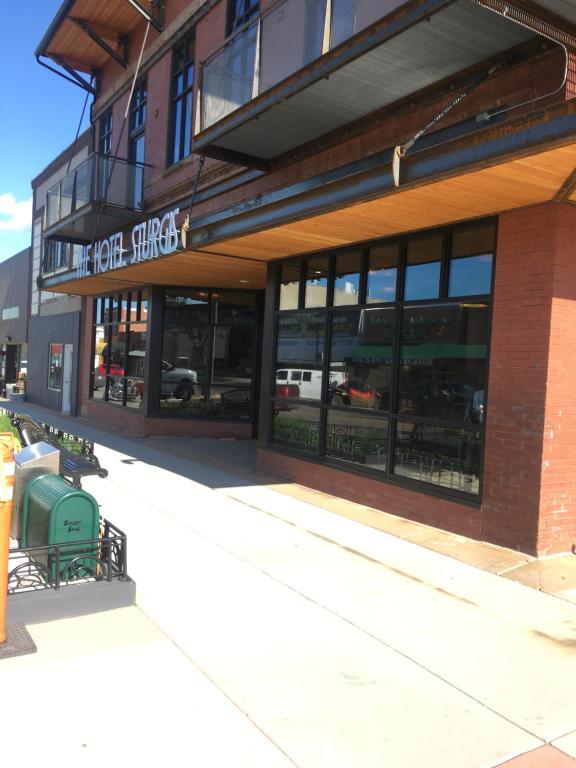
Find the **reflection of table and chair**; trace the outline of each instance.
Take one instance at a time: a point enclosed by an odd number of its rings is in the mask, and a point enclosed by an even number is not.
[[[395,453],[395,471],[399,474],[446,487],[471,491],[471,485],[478,485],[478,475],[480,440],[480,433],[460,429],[453,429],[427,424],[413,424],[408,432],[404,422],[401,433],[397,432],[398,448]]]

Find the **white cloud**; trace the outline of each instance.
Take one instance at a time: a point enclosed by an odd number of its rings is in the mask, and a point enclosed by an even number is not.
[[[0,231],[23,231],[31,228],[32,214],[32,198],[18,202],[12,193],[4,193],[0,195]]]

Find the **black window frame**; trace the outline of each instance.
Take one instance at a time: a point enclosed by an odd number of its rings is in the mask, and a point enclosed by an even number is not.
[[[260,0],[228,0],[226,23],[226,36],[229,36],[255,19],[258,15],[260,11]]]
[[[381,240],[376,240],[323,252],[316,252],[307,257],[278,260],[275,290],[273,346],[270,355],[271,375],[264,443],[268,449],[306,458],[306,460],[329,465],[355,473],[443,498],[450,498],[475,507],[482,502],[485,437],[485,418],[475,427],[466,424],[400,413],[397,407],[401,340],[401,321],[403,308],[414,306],[435,306],[443,304],[462,304],[478,302],[488,305],[488,339],[484,380],[485,413],[490,367],[490,347],[494,284],[497,256],[498,218],[492,217],[483,220],[463,223]],[[325,455],[327,412],[337,409],[327,401],[332,327],[332,313],[346,309],[364,309],[393,308],[396,316],[389,411],[369,411],[371,419],[388,421],[389,436],[386,473],[340,460]],[[287,399],[287,406],[305,403],[320,410],[319,447],[316,454],[306,453],[275,443],[273,439],[275,396],[275,368],[287,369],[286,360],[276,361],[278,328],[278,316],[292,313],[319,312],[326,312],[326,329],[323,358],[323,394],[320,402]],[[481,443],[477,494],[394,474],[394,456],[397,424],[400,422],[422,423],[447,428],[472,429],[478,431]],[[489,294],[448,296],[448,275],[451,259],[452,235],[457,232],[491,226],[493,232],[491,285]],[[440,234],[443,240],[439,294],[437,298],[404,300],[404,292],[407,248],[410,241]],[[396,293],[393,301],[366,303],[367,271],[371,247],[398,245]],[[337,255],[353,247],[363,249],[363,265],[360,281],[359,303],[350,307],[333,305],[335,267]],[[305,308],[305,283],[307,272],[307,259],[328,256],[330,265],[325,307]],[[279,310],[282,269],[285,265],[298,265],[300,270],[300,288],[297,308]],[[366,415],[366,410],[347,406],[345,412],[351,414]]]
[[[167,167],[175,165],[191,155],[192,140],[194,133],[195,106],[194,97],[196,73],[195,68],[195,31],[186,37],[173,49],[172,58],[170,93],[170,110],[169,137],[167,151]],[[188,80],[188,85],[179,92],[177,83],[180,76]],[[186,125],[187,119],[190,123],[189,146],[185,147]],[[176,136],[177,128],[179,128],[178,156],[176,158]],[[179,119],[176,118],[178,104],[182,104]],[[188,116],[186,107],[190,95],[190,112]]]
[[[105,362],[104,381],[104,390],[101,402],[116,407],[127,407],[127,387],[126,382],[129,377],[126,373],[129,365],[130,335],[132,325],[146,323],[146,336],[150,334],[150,311],[144,319],[142,310],[143,302],[148,302],[149,307],[151,298],[149,288],[141,288],[126,291],[120,294],[110,294],[93,297],[93,309],[91,329],[91,361],[89,385],[89,399],[94,401],[94,380],[96,372],[94,365],[96,350],[96,327],[104,327],[106,349],[111,350],[113,329],[121,324],[125,326],[125,334],[123,354],[123,376],[123,390],[121,400],[110,400],[110,390],[111,376],[110,370],[112,354],[107,353]],[[127,308],[126,317],[122,319],[122,304],[127,301]],[[145,380],[145,393],[147,388],[147,384]]]
[[[112,153],[112,142],[113,120],[113,115],[111,107],[99,118],[99,134],[98,153],[102,156],[110,156]]]

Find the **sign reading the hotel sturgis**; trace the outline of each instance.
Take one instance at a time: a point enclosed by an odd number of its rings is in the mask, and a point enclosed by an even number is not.
[[[85,247],[77,268],[77,278],[81,278],[90,274],[96,275],[143,261],[152,259],[171,254],[177,250],[179,242],[175,219],[179,211],[179,207],[166,213],[162,218],[154,217],[133,227],[131,235],[131,254],[128,258],[129,250],[124,248],[124,234],[120,232]]]

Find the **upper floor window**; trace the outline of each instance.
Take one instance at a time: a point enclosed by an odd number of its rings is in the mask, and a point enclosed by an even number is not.
[[[136,84],[131,101],[130,110],[129,161],[134,164],[133,171],[133,184],[131,205],[135,209],[140,209],[142,205],[143,191],[143,177],[145,154],[145,127],[147,111],[147,83],[145,77]]]
[[[259,0],[229,0],[228,7],[227,32],[227,36],[231,35],[233,32],[247,23],[258,13],[259,7]]]
[[[72,244],[58,241],[45,241],[45,247],[43,263],[43,272],[45,273],[54,271],[63,268],[71,266],[72,262],[72,252],[73,248]]]
[[[112,152],[112,111],[108,110],[100,119],[99,126],[99,154],[104,155],[110,155]]]
[[[147,99],[147,85],[145,77],[136,84],[133,94],[130,109],[130,130],[132,134],[135,131],[143,130],[146,121]]]
[[[169,164],[176,163],[191,154],[191,147],[193,112],[194,64],[194,37],[191,36],[179,47],[174,50],[172,70],[172,81],[171,122],[169,156]]]

